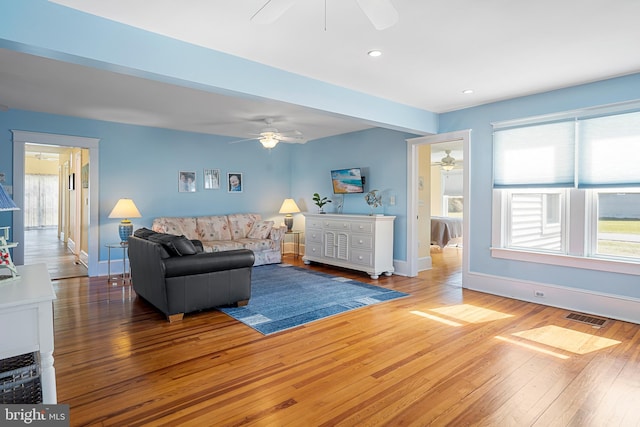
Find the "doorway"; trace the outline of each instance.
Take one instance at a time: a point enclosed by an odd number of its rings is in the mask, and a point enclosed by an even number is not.
[[[85,171],[79,163],[77,171],[70,168],[60,180],[59,186],[69,188],[82,188],[84,175],[87,179],[84,197],[76,199],[82,204],[86,214],[84,234],[87,242],[83,243],[79,238],[72,242],[73,247],[78,244],[86,248],[85,253],[79,252],[85,257],[84,262],[88,269],[88,276],[99,276],[99,219],[98,203],[99,197],[98,189],[99,165],[99,139],[75,136],[12,130],[13,136],[13,180],[14,200],[21,201],[24,206],[25,194],[25,149],[29,143],[45,146],[56,146],[61,148],[81,150],[85,149],[88,153]],[[15,241],[22,242],[14,250],[14,262],[19,265],[25,264],[25,245],[30,244],[25,239],[25,213],[22,205],[20,210],[13,212],[13,232]],[[67,208],[67,203],[62,203],[63,218],[70,214],[77,206]],[[91,167],[88,167],[88,159],[91,159]]]
[[[408,145],[407,208],[407,274],[412,277],[417,276],[419,271],[431,268],[432,258],[430,253],[426,251],[425,247],[431,247],[431,217],[436,212],[448,212],[449,206],[443,206],[445,199],[443,194],[438,195],[441,204],[432,214],[432,205],[436,205],[431,198],[432,170],[440,171],[444,162],[438,153],[433,160],[431,154],[432,148],[442,147],[443,151],[450,149],[453,154],[453,147],[461,147],[461,161],[456,162],[462,167],[461,177],[462,181],[462,225],[464,246],[468,247],[470,243],[469,234],[469,172],[470,130],[449,133],[415,138],[407,140]],[[462,282],[464,282],[469,270],[469,259],[468,250],[462,250]],[[434,168],[437,163],[440,169]],[[440,182],[440,190],[443,182]]]
[[[82,207],[82,201],[88,193],[88,180],[76,183],[76,170],[81,171],[89,166],[88,150],[77,147],[64,147],[42,144],[25,144],[24,175],[24,260],[24,264],[46,263],[51,279],[57,279],[87,276],[86,227],[81,226],[87,222],[85,210],[74,215],[69,214],[73,206]]]

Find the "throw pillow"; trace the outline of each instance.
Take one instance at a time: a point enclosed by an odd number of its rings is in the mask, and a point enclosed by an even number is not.
[[[134,232],[134,236],[137,237],[144,239],[148,239],[150,235],[156,234],[156,232],[147,228],[142,228],[138,229]]]
[[[183,235],[179,236],[161,233],[157,233],[157,234],[149,236],[148,240],[161,244],[172,256],[177,256],[192,255],[198,253],[193,243]]]
[[[255,221],[252,226],[247,236],[248,238],[257,239],[267,239],[274,225],[274,221]]]

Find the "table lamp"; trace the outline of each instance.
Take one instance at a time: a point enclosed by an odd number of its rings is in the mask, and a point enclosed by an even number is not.
[[[17,278],[18,274],[15,266],[11,258],[11,255],[9,249],[17,246],[18,244],[14,242],[8,242],[9,236],[9,226],[1,227],[2,232],[0,235],[0,267],[7,268],[11,271],[11,275],[7,277],[3,276],[0,276],[0,282]],[[0,211],[14,211],[19,209],[14,202],[5,191],[4,187],[0,183]]]
[[[127,244],[128,238],[133,232],[133,225],[128,218],[140,218],[141,214],[135,205],[132,199],[122,198],[117,203],[107,218],[117,218],[122,219],[119,225],[119,236],[121,240],[121,244],[123,245]]]
[[[279,211],[280,214],[285,214],[284,222],[287,227],[288,232],[292,231],[293,222],[293,218],[292,213],[299,213],[300,210],[293,199],[289,198],[285,199]]]

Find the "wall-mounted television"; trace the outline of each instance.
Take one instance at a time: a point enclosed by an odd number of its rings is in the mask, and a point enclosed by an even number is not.
[[[364,183],[360,168],[350,168],[348,169],[331,170],[331,176],[334,194],[364,193]]]

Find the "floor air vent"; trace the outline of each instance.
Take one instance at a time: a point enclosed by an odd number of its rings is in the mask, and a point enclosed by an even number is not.
[[[600,327],[604,326],[607,321],[607,319],[582,314],[573,312],[567,315],[566,318],[572,320],[591,325],[596,327]]]

